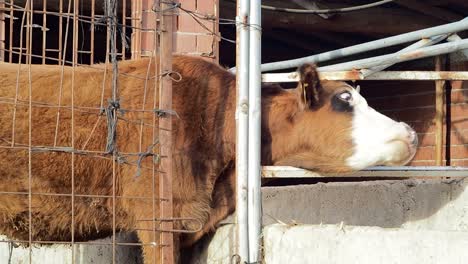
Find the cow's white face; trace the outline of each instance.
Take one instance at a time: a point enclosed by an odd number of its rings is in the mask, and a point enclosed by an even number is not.
[[[405,165],[414,157],[418,143],[418,138],[416,132],[404,122],[397,122],[382,114],[376,111],[368,105],[366,100],[354,89],[349,89],[350,94],[346,96],[352,109],[352,138],[354,145],[354,152],[347,160],[347,164],[352,168],[358,170],[371,166],[378,165],[386,165],[390,166],[401,165]]]
[[[418,141],[416,132],[405,123],[395,121],[369,107],[365,99],[352,87],[344,82],[328,81],[320,82],[317,71],[313,65],[303,65],[299,70],[301,77],[296,93],[298,109],[292,109],[292,103],[280,105],[286,95],[279,96],[265,112],[266,118],[270,122],[271,146],[265,143],[265,147],[272,152],[272,162],[277,165],[294,166],[326,173],[349,172],[363,169],[367,167],[381,165],[395,166],[407,164],[415,155]]]

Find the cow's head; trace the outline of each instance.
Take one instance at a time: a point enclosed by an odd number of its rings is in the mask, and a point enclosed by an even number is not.
[[[293,108],[274,110],[270,112],[271,141],[272,161],[275,165],[289,165],[324,172],[347,172],[363,169],[370,166],[383,165],[403,165],[409,162],[415,154],[418,141],[416,132],[405,123],[395,121],[369,107],[366,101],[357,90],[344,82],[330,81],[320,82],[316,69],[314,65],[306,64],[299,68],[300,79],[294,98],[297,102]],[[276,132],[271,120],[287,124],[287,128]]]

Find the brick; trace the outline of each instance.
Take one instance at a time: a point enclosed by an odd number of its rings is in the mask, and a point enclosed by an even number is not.
[[[152,10],[154,2],[153,0],[141,0],[142,2],[141,1],[141,6],[143,11],[150,10]]]
[[[414,160],[407,165],[409,166],[434,166],[436,165],[435,161],[422,161]]]
[[[152,12],[143,12],[142,15],[141,28],[144,30],[154,30],[156,27],[156,17],[154,13]]]
[[[178,2],[180,3],[182,8],[192,11],[196,11],[196,0],[179,0]]]
[[[200,13],[204,14],[215,15],[215,6],[217,2],[216,0],[197,0],[197,12]]]
[[[201,25],[195,21],[193,22],[196,23],[195,28],[195,32],[198,33],[205,33],[203,34],[211,33],[215,32],[215,28],[214,21],[212,20],[207,20],[199,19],[199,22],[203,25]]]
[[[457,145],[468,144],[468,129],[463,129],[465,130],[456,131],[456,130],[451,132],[450,137],[450,144],[453,145]],[[429,132],[431,133],[418,134],[419,141],[419,145],[422,146],[434,146],[435,144],[435,133],[433,132]],[[446,134],[444,128],[443,143],[444,144],[445,144],[445,140]]]
[[[456,160],[451,160],[450,163],[451,166],[462,166],[467,167],[468,165],[468,159],[460,159]]]
[[[175,52],[184,53],[192,52],[196,50],[196,35],[195,35],[176,34]]]
[[[435,104],[435,96],[432,92],[432,94],[416,95],[403,95],[396,97],[397,96],[387,98],[387,97],[380,98],[374,99],[369,99],[367,100],[370,106],[374,108],[379,111],[386,110],[396,109],[400,108],[430,106]]]
[[[141,50],[142,54],[146,52],[152,52],[154,49],[154,32],[141,32]]]
[[[210,54],[214,54],[214,47],[215,43],[214,36],[210,35],[198,35],[197,38],[197,52]]]
[[[378,82],[361,82],[360,85],[362,89],[362,94],[368,99],[376,97],[392,96],[397,95],[418,93],[432,91],[435,89],[434,82],[432,81],[401,81],[397,82],[393,81],[380,81]]]
[[[178,18],[178,31],[181,32],[192,32],[190,33],[196,32],[196,28],[198,24],[194,19],[194,18],[187,14],[183,13],[181,13],[181,14]]]
[[[435,147],[419,147],[416,154],[413,160],[435,160]],[[468,158],[468,145],[456,145],[450,147],[450,158],[453,159],[463,159]],[[446,157],[446,152],[445,154],[446,149],[444,145],[444,150],[443,157]]]

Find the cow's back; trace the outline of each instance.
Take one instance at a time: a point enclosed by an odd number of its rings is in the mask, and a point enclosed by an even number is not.
[[[150,147],[157,147],[157,128],[158,92],[156,82],[160,77],[155,71],[156,58],[122,62],[119,66],[119,101],[111,101],[112,70],[102,65],[83,67],[38,66],[20,65],[4,64],[0,64],[0,154],[0,192],[9,192],[13,194],[0,194],[0,232],[13,238],[28,239],[29,209],[32,208],[33,240],[70,240],[71,212],[71,192],[75,193],[75,240],[84,240],[105,236],[112,230],[111,200],[112,188],[112,155],[106,154],[106,146],[109,142],[108,123],[106,112],[112,111],[112,107],[118,106],[117,136],[115,144],[120,152],[116,164],[116,195],[141,195],[149,185],[153,158],[158,154],[153,152],[148,155]],[[213,173],[226,165],[233,154],[234,138],[234,77],[218,66],[196,58],[174,57],[173,89],[174,131],[174,194],[177,200],[203,195],[197,192],[199,186],[210,185],[217,178]],[[118,212],[117,224],[122,228],[131,228],[134,220],[123,209]],[[33,193],[31,205],[28,197],[29,191]],[[72,191],[72,176],[75,185]]]

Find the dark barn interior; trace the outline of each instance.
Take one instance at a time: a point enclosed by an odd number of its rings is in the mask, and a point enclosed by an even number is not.
[[[468,15],[468,2],[462,0],[440,1],[426,1],[411,0],[407,1],[395,1],[379,6],[352,12],[322,15],[289,13],[262,9],[262,63],[298,58],[404,33],[461,20]],[[420,166],[435,165],[435,84],[431,81],[360,81],[361,90],[371,106],[393,118],[410,123],[419,133],[420,147],[411,165]],[[446,82],[445,89],[444,156],[443,165],[468,166],[468,104],[468,85],[462,81]],[[374,1],[338,1],[328,0],[324,1],[296,0],[288,1],[268,0],[262,1],[262,5],[298,9],[318,8],[323,9],[341,8],[366,4]],[[460,71],[468,69],[467,58],[462,52],[449,55],[442,55],[443,70]],[[431,71],[435,69],[433,57],[394,65],[386,70],[426,70]],[[322,66],[395,52],[412,43],[369,52],[337,60],[318,63]],[[235,65],[235,45],[225,41],[220,42],[220,63],[230,67]],[[235,18],[235,1],[220,0],[220,18]],[[220,24],[220,33],[224,38],[235,39],[235,26]],[[459,36],[463,38],[467,36],[466,32],[460,32]]]

